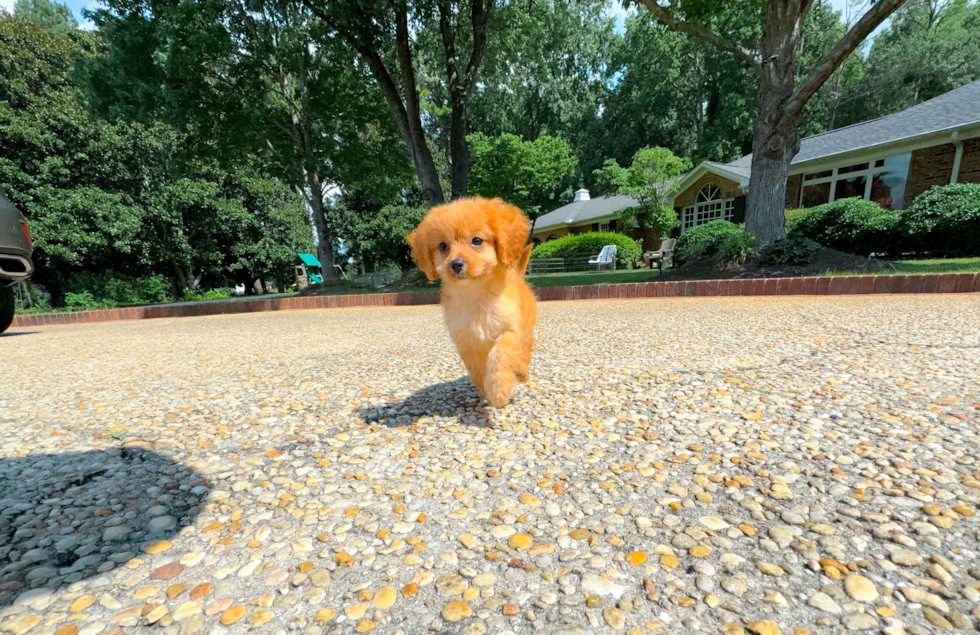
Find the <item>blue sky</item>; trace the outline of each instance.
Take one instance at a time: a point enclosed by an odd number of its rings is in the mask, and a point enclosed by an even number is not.
[[[91,27],[90,23],[86,24],[81,14],[82,9],[87,8],[92,9],[98,6],[97,0],[61,0],[74,12],[81,25]],[[610,3],[611,13],[616,16],[618,25],[623,28],[624,20],[626,15],[621,3],[619,0],[614,0]],[[838,10],[844,10],[850,0],[831,0],[831,4]],[[16,0],[0,0],[0,6],[12,12],[14,4]]]

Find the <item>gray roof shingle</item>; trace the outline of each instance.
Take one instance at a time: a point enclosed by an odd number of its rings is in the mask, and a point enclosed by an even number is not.
[[[535,223],[534,231],[560,226],[582,223],[595,219],[612,215],[623,209],[639,206],[639,202],[634,198],[623,195],[596,197],[589,200],[573,202],[540,216]]]
[[[980,123],[980,79],[897,113],[804,138],[801,142],[800,150],[791,163],[796,164],[875,146],[897,142],[906,139]],[[723,166],[734,171],[744,171],[747,176],[751,166],[751,153]]]

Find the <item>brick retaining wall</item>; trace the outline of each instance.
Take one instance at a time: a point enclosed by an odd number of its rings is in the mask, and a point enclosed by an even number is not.
[[[540,288],[535,290],[538,300],[545,301],[601,299],[737,296],[790,295],[920,294],[980,292],[980,273],[955,274],[885,275],[709,280],[630,283]],[[21,327],[142,319],[184,317],[268,311],[387,306],[430,305],[439,303],[439,292],[419,292],[296,297],[248,300],[172,306],[149,306],[78,312],[15,316],[13,325]]]

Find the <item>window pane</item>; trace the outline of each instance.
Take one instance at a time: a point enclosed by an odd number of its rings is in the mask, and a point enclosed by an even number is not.
[[[908,167],[877,173],[873,178],[871,188],[870,200],[877,202],[882,208],[893,210],[899,210],[904,208],[904,198],[908,172]]]
[[[804,180],[812,180],[822,178],[830,177],[832,174],[832,170],[824,170],[826,171],[817,172],[805,175]]]
[[[867,180],[867,176],[860,176],[847,179],[840,179],[835,182],[834,199],[839,200],[844,198],[855,197],[864,198]]]
[[[829,200],[831,184],[830,182],[803,186],[802,207],[811,207],[827,203]]]
[[[868,169],[869,165],[866,161],[865,163],[857,164],[845,167],[838,168],[838,174],[843,174],[853,172],[860,171]]]
[[[888,167],[908,164],[910,162],[911,154],[904,154],[902,155],[898,155],[881,160],[876,161],[876,168],[882,165]]]

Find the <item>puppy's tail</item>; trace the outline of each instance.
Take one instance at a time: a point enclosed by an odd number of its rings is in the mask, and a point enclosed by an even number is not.
[[[529,263],[530,254],[534,247],[530,242],[523,250],[517,266],[517,271],[522,278],[525,274]]]

